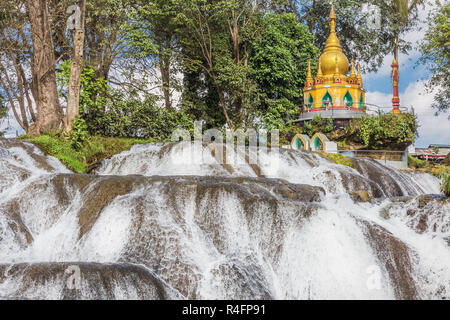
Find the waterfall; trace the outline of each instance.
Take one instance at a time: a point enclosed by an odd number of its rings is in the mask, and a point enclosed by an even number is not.
[[[138,145],[101,163],[94,174],[84,175],[71,173],[55,159],[45,155],[32,145],[14,140],[0,140],[0,298],[5,299],[281,299],[450,299],[450,204],[439,194],[439,180],[424,173],[401,172],[369,160],[355,160],[356,169],[336,164],[314,153],[281,149],[251,150],[261,158],[255,165],[240,151],[225,145],[201,145],[193,148],[187,143]],[[371,201],[357,202],[351,193],[367,190]],[[231,164],[219,162],[221,153],[237,160]]]

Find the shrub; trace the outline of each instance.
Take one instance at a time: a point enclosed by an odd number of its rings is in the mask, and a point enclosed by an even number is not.
[[[439,175],[440,178],[442,179],[441,192],[448,197],[450,196],[450,170],[448,169],[444,170],[442,170]]]
[[[87,126],[85,121],[86,120],[77,118],[73,121],[72,130],[70,133],[70,139],[72,147],[76,150],[80,150],[84,145],[89,138],[89,134]]]
[[[417,130],[417,121],[414,115],[408,113],[404,113],[399,115],[392,115],[388,114],[375,116],[368,116],[358,119],[353,119],[345,127],[336,129],[333,125],[333,119],[322,119],[319,114],[310,121],[306,121],[300,133],[304,133],[311,137],[318,132],[322,132],[331,140],[337,142],[340,147],[344,146],[348,147],[353,146],[373,150],[390,150],[403,151],[414,142]]]
[[[450,152],[442,162],[443,165],[450,166]]]
[[[95,136],[121,137],[147,139],[151,138],[161,141],[170,139],[172,132],[178,128],[184,128],[193,133],[193,121],[185,112],[167,108],[158,108],[156,95],[147,94],[142,98],[135,93],[131,92],[126,93],[110,88],[105,80],[101,78],[95,78],[95,69],[90,66],[85,66],[81,76],[80,109],[79,119],[74,122],[73,131],[70,138],[75,149],[80,149],[87,139],[87,134]],[[58,82],[63,91],[67,89],[70,73],[70,61],[64,61],[57,75]]]
[[[115,104],[110,106],[104,113],[99,121],[102,129],[98,134],[114,137],[123,137],[147,139],[151,138],[160,141],[165,141],[170,140],[173,131],[179,128],[183,128],[193,133],[193,125],[194,121],[184,112],[166,108],[159,108],[156,104],[156,99],[152,96],[147,96],[143,102],[138,99],[131,99],[119,101]]]
[[[357,134],[362,144],[369,149],[403,150],[413,143],[414,141],[417,129],[417,123],[415,115],[404,113],[399,115],[392,115],[388,114],[376,116],[369,116],[351,121],[355,123],[354,129],[358,130]]]
[[[427,162],[423,160],[421,160],[411,156],[412,155],[408,155],[408,167],[413,168],[423,168],[427,167]]]

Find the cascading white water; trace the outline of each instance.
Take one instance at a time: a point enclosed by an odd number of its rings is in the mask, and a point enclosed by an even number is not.
[[[192,144],[184,142],[175,144],[159,144],[137,145],[130,150],[114,156],[110,159],[104,161],[96,171],[99,175],[125,175],[136,174],[149,176],[158,175],[166,176],[187,175],[210,176],[245,176],[254,177],[261,176],[271,178],[284,179],[290,182],[322,187],[330,193],[339,194],[354,190],[371,189],[370,185],[374,180],[381,188],[382,193],[387,196],[402,196],[435,193],[439,193],[440,181],[435,177],[425,173],[403,172],[384,166],[374,160],[364,159],[355,160],[358,171],[345,166],[337,165],[315,153],[292,150],[280,149],[276,152],[257,150],[259,156],[257,165],[252,165],[242,152],[228,146],[223,146],[232,160],[232,166],[224,166],[211,152],[220,148],[209,145],[201,145],[195,148]],[[218,159],[226,159],[226,155]]]
[[[439,196],[424,195],[439,191],[439,180],[424,175],[405,174],[365,160],[357,163],[357,170],[332,163],[316,154],[285,150],[261,155],[262,161],[254,166],[238,152],[239,165],[224,165],[217,162],[217,154],[211,146],[202,146],[204,161],[186,163],[187,144],[153,144],[137,146],[104,162],[97,170],[97,175],[79,175],[70,173],[53,158],[44,156],[33,146],[10,140],[0,140],[0,298],[40,298],[109,299],[116,298],[165,299],[178,298],[213,299],[227,298],[232,299],[397,299],[450,299],[450,205]],[[71,266],[80,266],[82,282],[79,289],[67,289],[67,269]],[[372,202],[355,202],[351,192],[367,189]],[[45,285],[35,279],[39,275],[45,279]],[[226,154],[234,155],[232,148],[226,147]]]

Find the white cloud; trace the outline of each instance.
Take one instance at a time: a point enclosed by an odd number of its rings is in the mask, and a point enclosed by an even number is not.
[[[425,32],[427,25],[427,18],[430,12],[434,7],[431,1],[426,3],[425,8],[419,7],[419,15],[418,19],[419,21],[418,25],[416,29],[407,33],[402,36],[402,39],[411,43],[413,48],[408,54],[399,53],[399,68],[402,69],[407,65],[409,65],[412,61],[416,61],[420,54],[418,46],[420,42],[424,37]],[[372,72],[365,75],[364,77],[366,80],[375,79],[382,78],[380,77],[390,76],[391,72],[391,64],[395,55],[389,53],[384,59],[382,64],[377,72]]]
[[[434,97],[433,93],[426,92],[425,81],[417,81],[409,84],[404,92],[400,93],[400,103],[402,107],[406,107],[409,111],[413,108],[418,117],[419,125],[419,137],[414,144],[418,147],[426,147],[430,144],[434,143],[439,144],[450,144],[450,122],[447,118],[448,114],[441,114],[437,116],[434,115],[436,110],[431,107]],[[366,92],[366,101],[384,107],[391,106],[392,94],[387,94],[379,92]]]

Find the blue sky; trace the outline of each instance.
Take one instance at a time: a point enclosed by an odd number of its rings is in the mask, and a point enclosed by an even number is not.
[[[425,85],[430,75],[426,67],[417,63],[420,56],[417,46],[423,38],[425,30],[425,21],[431,7],[427,6],[419,15],[421,30],[416,30],[403,36],[404,39],[410,41],[413,45],[413,49],[406,55],[400,53],[399,60],[400,83],[399,81],[400,102],[401,106],[409,109],[413,108],[418,117],[420,127],[418,131],[419,135],[414,144],[417,147],[427,147],[431,144],[450,144],[450,123],[447,112],[435,117],[435,111],[431,106],[433,100],[434,94],[426,91]],[[392,93],[391,64],[393,60],[393,54],[386,57],[380,69],[375,73],[371,73],[363,75],[364,86],[366,90],[366,102],[375,104],[381,106],[391,106]]]

